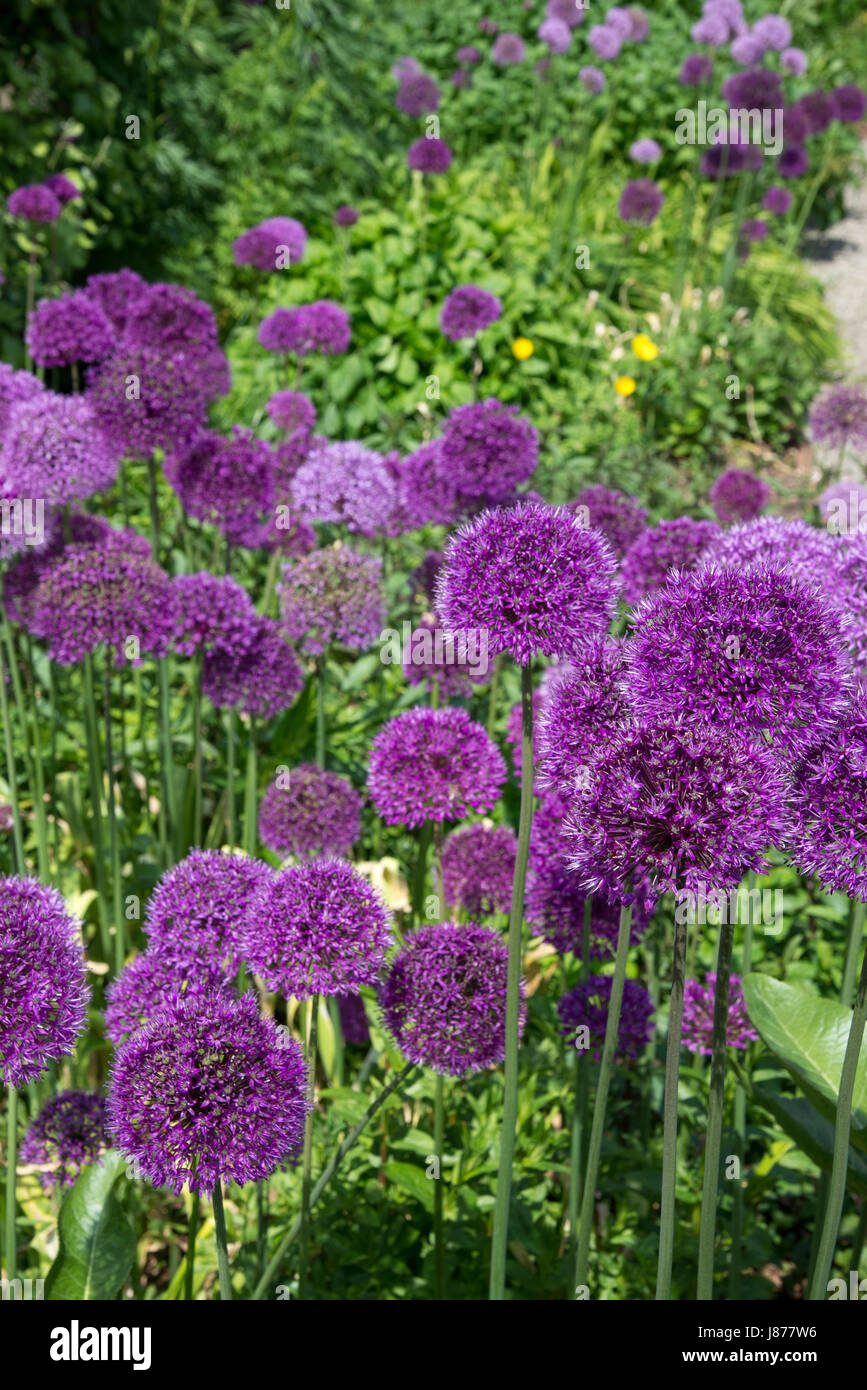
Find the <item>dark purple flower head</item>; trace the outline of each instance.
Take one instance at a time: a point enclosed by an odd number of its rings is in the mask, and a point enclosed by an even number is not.
[[[406,1058],[442,1074],[454,1076],[498,1066],[504,1061],[508,953],[499,933],[475,924],[443,923],[417,928],[393,962],[380,997],[385,1026]],[[519,1031],[523,1031],[526,1012],[523,981],[520,985]]]
[[[747,248],[754,243],[759,243],[765,240],[769,229],[767,223],[761,219],[748,219],[742,223],[739,230],[742,246]]]
[[[684,1047],[705,1056],[712,1056],[714,1009],[717,974],[712,971],[707,974],[704,987],[695,979],[686,980],[684,987],[682,1036]],[[751,1027],[747,1012],[740,977],[732,973],[728,983],[728,1005],[726,1031],[727,1046],[745,1050],[750,1041],[758,1041],[758,1033]]]
[[[266,404],[266,411],[269,417],[278,428],[290,434],[300,431],[308,435],[312,433],[316,420],[316,409],[309,397],[300,392],[289,390],[281,390],[272,395]]]
[[[327,355],[338,355],[347,351],[351,338],[350,321],[346,311],[333,301],[322,300],[290,308],[278,308],[260,324],[258,340],[265,350],[304,357],[316,351]]]
[[[336,226],[348,228],[356,224],[360,215],[357,209],[349,205],[339,205],[334,214],[334,221]]]
[[[500,299],[472,283],[458,287],[449,293],[443,304],[439,323],[445,336],[454,341],[473,337],[501,317],[502,305]]]
[[[410,530],[429,525],[452,525],[458,513],[457,491],[452,469],[443,465],[441,449],[441,440],[437,439],[424,444],[403,459],[399,467],[397,482],[398,505],[405,522],[405,529]]]
[[[103,312],[119,335],[123,333],[130,308],[133,302],[140,297],[147,287],[146,282],[136,273],[127,267],[117,271],[91,275],[85,283],[84,292]]]
[[[417,117],[432,113],[438,109],[441,99],[439,87],[433,78],[421,71],[404,74],[401,78],[395,100],[395,104],[398,110],[410,116]]]
[[[459,63],[464,66],[470,66],[479,62],[481,58],[481,54],[478,48],[472,45],[464,45],[457,50],[456,56]]]
[[[745,168],[747,163],[747,150],[739,141],[720,138],[702,154],[700,161],[700,171],[704,176],[712,179],[733,178]]]
[[[277,624],[268,618],[257,615],[249,629],[245,646],[230,650],[223,648],[206,653],[202,669],[202,691],[215,707],[235,709],[253,718],[268,720],[289,707],[305,684],[304,671],[295,652],[287,643]]]
[[[457,828],[444,840],[442,856],[446,906],[451,911],[460,910],[473,917],[486,917],[496,912],[509,912],[518,841],[509,827],[474,824]]]
[[[381,560],[377,557],[358,554],[345,546],[338,544],[325,549],[316,550],[285,567],[279,589],[282,625],[290,639],[299,641],[302,650],[311,655],[319,655],[334,641],[354,651],[364,651],[380,635],[386,612],[381,573]]]
[[[148,937],[149,955],[158,954],[177,967],[190,971],[200,963],[235,973],[241,964],[240,947],[241,925],[256,891],[274,872],[264,862],[238,854],[224,854],[217,851],[194,849],[161,877],[147,903],[144,930]]]
[[[781,187],[776,186],[768,189],[763,198],[762,205],[763,210],[782,217],[789,211],[792,201],[792,196],[789,190]]]
[[[621,50],[623,39],[616,29],[607,25],[593,25],[588,32],[587,39],[589,45],[599,59],[603,61],[610,61],[617,58]]]
[[[270,520],[276,500],[273,453],[267,444],[253,438],[252,432],[236,427],[229,438],[203,430],[188,445],[166,457],[164,467],[165,477],[176,493],[185,512],[190,516],[217,526],[231,544],[257,549],[264,543],[266,527]]]
[[[391,941],[390,913],[370,882],[343,858],[320,858],[273,873],[255,895],[241,929],[241,949],[246,966],[273,992],[302,1000],[320,994],[330,995],[356,993],[362,987],[378,983]]]
[[[462,819],[472,810],[485,814],[496,804],[507,776],[503,757],[482,726],[472,720],[464,709],[456,708],[433,709],[417,707],[388,719],[374,738],[369,763],[368,792],[374,807],[386,824],[420,825],[426,820]]]
[[[370,1032],[363,1000],[360,994],[340,994],[337,998],[341,1029],[344,1042],[358,1046],[370,1047]]]
[[[263,845],[281,857],[323,855],[348,856],[361,832],[361,810],[364,799],[347,778],[312,764],[303,764],[291,769],[282,769],[266,789],[259,805],[259,835]]]
[[[289,217],[278,216],[266,220],[243,233],[233,244],[235,265],[249,265],[264,272],[296,265],[302,259],[307,239],[307,231],[301,223]]]
[[[137,1169],[150,1183],[180,1193],[185,1185],[209,1194],[219,1182],[233,1181],[242,1184],[268,1177],[300,1147],[308,1109],[306,1066],[298,1043],[259,1012],[257,997],[251,991],[240,999],[220,994],[184,999],[168,1005],[120,1048],[111,1073],[108,1094],[108,1129],[117,1148],[137,1163]]]
[[[516,33],[505,31],[499,35],[492,46],[491,55],[492,62],[499,66],[515,65],[522,62],[526,52],[526,47],[522,38]]]
[[[102,428],[90,404],[84,398],[43,391],[18,402],[10,411],[3,440],[2,459],[3,480],[10,495],[40,499],[46,503],[63,505],[86,498],[111,486],[119,468],[119,456]]]
[[[588,91],[595,95],[600,94],[605,88],[607,80],[604,73],[598,68],[592,65],[585,65],[580,69],[579,79]]]
[[[809,156],[805,150],[796,146],[784,148],[777,161],[777,173],[784,178],[800,178],[806,173],[810,166]]]
[[[182,959],[180,953],[164,953],[158,950],[150,950],[137,956],[109,985],[106,992],[105,1030],[107,1038],[118,1047],[126,1038],[151,1021],[167,1004],[184,999],[219,993],[231,995],[233,991],[233,977],[227,969],[208,959]]]
[[[58,891],[31,879],[12,876],[0,880],[0,1074],[5,1085],[17,1087],[39,1080],[52,1062],[71,1054],[85,1026],[89,992],[79,927]]]
[[[383,455],[354,441],[315,440],[306,458],[293,477],[291,487],[293,502],[305,514],[316,521],[343,524],[350,531],[370,537],[382,532],[395,503],[395,485]]]
[[[605,636],[597,638],[582,656],[559,668],[547,686],[538,726],[537,766],[540,786],[569,788],[585,777],[596,750],[612,731],[630,720],[630,711],[623,688],[625,650],[623,642]]]
[[[10,416],[14,407],[20,403],[30,400],[44,392],[44,386],[37,376],[22,370],[16,370],[6,363],[0,363],[0,442],[8,427]]]
[[[832,90],[829,98],[833,104],[836,119],[845,122],[858,122],[863,118],[867,104],[867,94],[858,86],[851,84],[844,84]]]
[[[599,484],[591,484],[582,489],[570,505],[570,510],[576,511],[584,524],[602,532],[620,559],[631,544],[645,529],[647,521],[647,511],[638,504],[637,499]]]
[[[557,1006],[561,1024],[560,1033],[574,1042],[577,1030],[586,1027],[588,1045],[595,1060],[601,1058],[609,1011],[613,977],[609,975],[595,975],[580,983],[561,998]],[[653,1021],[654,1005],[648,992],[637,980],[625,979],[615,1052],[615,1056],[635,1060],[652,1036],[654,1029]]]
[[[192,291],[180,285],[158,282],[146,286],[131,303],[124,331],[124,344],[130,348],[157,348],[162,354],[183,353],[201,361],[206,361],[220,351],[216,320],[212,309]]]
[[[136,553],[146,558],[151,557],[151,545],[148,539],[130,530],[113,528],[104,518],[75,511],[69,511],[69,539],[67,543],[65,522],[59,526],[55,523],[48,527],[45,543],[37,547],[28,547],[7,570],[4,587],[4,595],[9,616],[15,621],[29,627],[32,600],[42,579],[46,577],[63,554],[69,544],[94,544]]]
[[[55,222],[61,213],[61,203],[57,196],[44,184],[34,184],[20,187],[10,194],[7,201],[7,209],[10,216],[41,223]]]
[[[706,547],[712,543],[720,532],[716,523],[683,517],[663,522],[642,532],[627,550],[622,563],[623,596],[628,603],[634,604],[658,588],[665,580],[671,569],[686,570],[695,566]]]
[[[770,498],[770,487],[750,471],[742,468],[731,468],[724,471],[714,482],[709,492],[709,499],[719,520],[724,524],[750,521],[758,516]]]
[[[411,145],[407,157],[408,167],[412,170],[430,174],[446,172],[453,161],[453,152],[447,143],[440,138],[423,136]]]
[[[23,1137],[19,1151],[20,1161],[44,1168],[39,1180],[44,1189],[71,1187],[84,1167],[99,1160],[109,1143],[106,1131],[106,1103],[102,1096],[83,1091],[65,1090],[47,1100]]]
[[[836,384],[826,389],[812,404],[809,417],[809,426],[814,440],[836,450],[848,447],[861,451],[867,450],[867,391],[858,385]]]
[[[230,575],[216,576],[207,570],[179,576],[172,581],[175,600],[173,650],[184,656],[215,650],[234,651],[246,645],[257,624],[256,611],[247,592]]]
[[[783,109],[785,104],[781,76],[771,69],[760,67],[751,67],[743,72],[733,74],[727,78],[722,87],[722,96],[732,109],[745,110],[774,111]]]
[[[38,365],[46,368],[64,366],[79,362],[97,362],[110,354],[115,346],[115,330],[104,313],[85,290],[78,290],[56,299],[39,301],[28,321],[26,336],[27,345],[31,356]]]
[[[628,182],[622,191],[618,204],[618,213],[622,220],[648,227],[659,214],[665,200],[664,196],[656,183],[647,177]]]
[[[55,173],[46,177],[43,184],[55,195],[62,207],[82,196],[79,189],[65,173]]]
[[[206,425],[208,402],[230,390],[230,373],[228,363],[220,349],[206,360],[181,352],[166,353],[150,347],[120,352],[89,371],[87,396],[102,427],[118,451],[128,457],[148,458],[158,449],[178,448],[190,442]]]
[[[701,559],[701,564],[739,569],[765,562],[777,568],[785,568],[810,588],[818,588],[829,597],[839,595],[841,587],[839,573],[843,558],[839,540],[826,532],[799,520],[786,520],[777,516],[765,516],[745,524],[735,526],[712,537]]]
[[[790,76],[799,77],[805,74],[808,66],[807,57],[804,51],[797,47],[788,47],[780,54],[780,67]]]
[[[571,31],[566,23],[558,19],[549,17],[540,24],[537,30],[537,38],[548,46],[552,54],[561,54],[567,51],[571,43]]]
[[[601,533],[584,527],[566,510],[533,503],[485,512],[459,530],[445,545],[443,566],[437,582],[437,609],[449,630],[486,630],[489,655],[508,651],[520,665],[528,665],[536,655],[559,656],[575,654],[610,626],[617,600],[616,560],[613,551]]]
[[[796,105],[796,109],[804,118],[808,135],[822,134],[829,128],[836,116],[836,105],[832,96],[818,89],[800,98]]]
[[[863,901],[867,900],[867,827],[864,816],[865,796],[867,792],[867,717],[863,693],[821,743],[807,752],[795,770],[795,805],[788,853],[791,861],[801,873],[818,876],[827,892],[841,892]]]
[[[687,54],[681,67],[678,79],[681,85],[688,86],[702,86],[710,83],[714,70],[712,58],[708,55],[700,53]]]
[[[512,406],[506,406],[494,397],[454,408],[450,413],[440,442],[439,471],[452,482],[459,505],[467,508],[509,501],[520,485],[530,478],[538,464],[539,432]]]

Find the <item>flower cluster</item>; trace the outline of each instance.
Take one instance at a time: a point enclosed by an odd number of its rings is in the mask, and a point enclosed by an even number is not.
[[[282,857],[289,855],[304,856],[319,854],[347,856],[360,835],[363,798],[345,777],[311,764],[303,764],[279,775],[266,789],[259,806],[259,836],[265,846]]]

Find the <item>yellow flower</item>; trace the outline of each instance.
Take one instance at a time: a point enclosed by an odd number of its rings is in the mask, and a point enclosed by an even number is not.
[[[532,342],[528,339],[524,337],[519,337],[512,343],[512,352],[516,359],[523,361],[529,358],[534,353],[534,347]]]
[[[614,389],[620,395],[625,397],[630,395],[636,390],[636,383],[633,378],[626,376],[619,376],[614,384]]]
[[[659,350],[657,346],[647,334],[641,333],[634,337],[631,344],[632,349],[636,356],[642,361],[649,362],[654,360],[658,355]]]

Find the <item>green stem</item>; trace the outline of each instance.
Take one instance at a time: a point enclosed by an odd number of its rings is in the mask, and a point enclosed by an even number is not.
[[[574,1104],[572,1120],[568,1214],[571,1248],[577,1261],[578,1226],[583,1150],[587,1129],[587,1110],[589,1102],[588,1068],[580,1050],[576,1048],[574,1060]],[[585,898],[583,915],[581,977],[585,984],[589,977],[590,931],[592,916],[592,897],[589,893]]]
[[[156,463],[152,455],[148,458],[148,478],[149,504],[152,533],[152,545],[153,557],[158,563],[160,558],[161,536],[157,489]]]
[[[663,1160],[660,1217],[660,1231],[656,1297],[657,1302],[670,1300],[674,1241],[678,1090],[683,1011],[686,926],[675,918],[673,968],[669,1013],[664,1101]]]
[[[221,1301],[232,1301],[233,1297],[227,1243],[227,1237],[223,1199],[221,1184],[219,1180],[213,1191],[213,1207],[215,1226],[220,1292]]]
[[[5,1210],[5,1249],[6,1277],[10,1282],[16,1278],[17,1270],[17,1241],[16,1218],[17,1207],[16,1190],[17,1156],[17,1090],[10,1084],[7,1089],[6,1205]]]
[[[414,925],[418,925],[423,919],[423,910],[427,872],[427,863],[428,851],[432,837],[432,823],[427,819],[419,828],[417,840],[417,855],[414,867],[412,890],[412,913]]]
[[[497,713],[497,701],[503,657],[500,652],[495,659],[494,667],[489,696],[487,730],[489,738],[493,739]]]
[[[191,1193],[191,1211],[189,1220],[188,1237],[188,1242],[184,1275],[184,1299],[188,1301],[193,1300],[193,1290],[196,1244],[200,1212],[200,1193],[197,1189]]]
[[[442,1170],[444,1127],[444,1079],[442,1073],[437,1073],[435,1089],[434,1142],[434,1154],[436,1162],[434,1197],[434,1298],[438,1301],[445,1301],[445,1247],[444,1240]]]
[[[714,1009],[712,1054],[699,1243],[697,1285],[697,1300],[710,1301],[713,1297],[714,1254],[723,1109],[724,1105],[729,983],[734,932],[734,923],[724,922],[720,929]]]
[[[175,837],[178,825],[175,806],[175,791],[171,720],[170,692],[168,658],[163,657],[158,660],[159,676],[159,696],[165,812],[165,824],[167,867],[169,867],[175,856]]]
[[[861,1198],[861,1208],[858,1225],[854,1239],[849,1268],[849,1272],[859,1272],[864,1245],[867,1234],[867,1199]]]
[[[196,847],[202,847],[203,799],[202,713],[202,653],[197,653],[194,659],[194,819],[193,842]]]
[[[30,716],[30,741],[33,751],[33,761],[35,777],[34,803],[39,875],[43,882],[51,883],[51,872],[48,842],[48,827],[45,802],[45,785],[42,746],[42,724],[39,713],[32,655],[32,645],[28,635],[26,639],[27,681]],[[8,621],[4,604],[1,611],[4,626],[9,634]],[[26,727],[22,712],[22,726]]]
[[[744,1187],[740,1169],[745,1161],[746,1143],[746,1092],[743,1085],[737,1080],[734,1095],[734,1115],[736,1139],[736,1153],[739,1169],[735,1182],[731,1224],[731,1242],[729,1272],[729,1300],[740,1299],[740,1291],[744,1205]],[[741,976],[745,977],[750,972],[753,940],[752,897],[751,891],[748,918],[745,925],[741,964]],[[748,889],[755,889],[756,874],[751,872],[748,878]]]
[[[0,716],[2,714],[7,777],[13,814],[13,838],[17,873],[21,876],[26,876],[27,869],[23,846],[23,840],[12,727],[9,712],[6,684],[5,662],[0,648]]]
[[[315,1097],[319,995],[314,993],[308,1001],[307,1034],[308,1069],[308,1088],[311,1107],[305,1118],[303,1153],[300,1241],[299,1260],[299,1299],[303,1301],[308,1298],[308,1272],[310,1237],[311,1190],[313,1133],[315,1114]]]
[[[257,793],[258,783],[257,748],[255,722],[251,715],[250,722],[247,756],[247,765],[245,795],[244,848],[251,856],[255,854],[257,834]]]
[[[91,828],[94,856],[94,871],[98,895],[98,908],[102,942],[107,964],[111,955],[111,940],[109,928],[108,895],[102,829],[102,771],[96,722],[95,688],[92,653],[88,653],[84,660],[85,709],[84,713],[88,752],[91,800]]]
[[[317,686],[316,707],[316,762],[319,767],[325,770],[325,751],[326,743],[325,720],[325,680],[326,656],[324,652],[316,664],[316,682]]]
[[[35,226],[31,223],[30,232],[33,239],[28,264],[28,272],[26,286],[25,329],[33,311],[35,296],[35,286],[37,267],[37,254],[38,248],[35,233]],[[26,343],[26,333],[25,336],[24,368],[29,371],[31,367],[31,358]]]
[[[862,942],[865,917],[865,903],[858,898],[851,904],[850,917],[850,929],[841,996],[842,1003],[851,1008],[859,956]]]
[[[111,702],[111,674],[112,650],[107,646],[105,657],[104,706],[106,763],[108,783],[107,798],[110,854],[112,869],[112,880],[115,953],[115,971],[119,975],[124,968],[126,947],[122,898],[122,887],[116,801],[116,785],[113,756]]]
[[[236,838],[235,813],[235,788],[236,774],[235,770],[236,734],[236,718],[235,711],[230,708],[226,713],[227,753],[226,810],[226,832],[229,846],[234,849]]]

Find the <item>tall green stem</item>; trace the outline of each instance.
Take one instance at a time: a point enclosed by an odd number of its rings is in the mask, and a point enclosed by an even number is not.
[[[589,1095],[587,1058],[583,1057],[580,1049],[576,1048],[574,1060],[574,1103],[572,1120],[568,1214],[571,1247],[577,1261],[578,1235],[578,1221],[581,1187],[582,1153],[586,1136]],[[584,983],[589,979],[590,929],[592,918],[592,897],[589,893],[585,899],[583,916],[581,978]]]
[[[16,1218],[17,1209],[16,1188],[17,1158],[17,1092],[15,1086],[9,1085],[7,1089],[6,1201],[5,1206],[5,1251],[6,1277],[10,1282],[16,1278],[17,1270],[17,1241]]]
[[[234,849],[236,840],[235,807],[235,790],[236,715],[234,710],[230,708],[226,712],[227,758],[226,815],[226,833],[229,846]]]
[[[163,657],[158,660],[159,682],[160,725],[162,749],[166,844],[163,848],[167,858],[167,868],[173,862],[175,855],[175,839],[178,824],[175,805],[175,787],[171,721],[170,691],[168,658]]]
[[[325,769],[325,748],[326,744],[325,725],[325,683],[326,657],[324,653],[316,663],[316,682],[317,686],[316,707],[316,763],[320,768]]]
[[[444,1129],[444,1079],[442,1073],[437,1073],[435,1089],[434,1140],[434,1153],[436,1164],[434,1195],[434,1299],[440,1301],[445,1301],[445,1255],[443,1209],[443,1175],[442,1168]]]
[[[744,1189],[740,1169],[745,1160],[746,1142],[746,1092],[739,1080],[735,1085],[734,1104],[734,1113],[738,1167],[732,1208],[729,1283],[729,1299],[736,1300],[740,1298],[740,1290],[744,1204]],[[741,964],[741,976],[745,977],[750,972],[754,929],[752,910],[753,900],[751,890],[750,895],[747,921],[745,925]],[[755,889],[756,874],[751,872],[748,878],[749,890]]]
[[[6,684],[6,672],[2,649],[0,649],[0,712],[2,716],[7,778],[13,815],[13,839],[17,874],[25,877],[27,870],[24,852],[13,735],[9,712]]]
[[[104,708],[105,730],[106,764],[108,783],[107,797],[110,855],[111,859],[115,954],[115,971],[119,975],[124,968],[126,947],[122,897],[122,887],[117,819],[116,792],[112,737],[111,676],[112,650],[107,646],[105,658]]]
[[[213,1190],[213,1207],[215,1226],[220,1292],[221,1301],[232,1301],[233,1298],[228,1254],[225,1216],[221,1183],[218,1181]]]
[[[678,1091],[683,1012],[685,955],[686,951],[686,925],[675,917],[673,967],[668,1026],[664,1104],[663,1155],[660,1219],[660,1233],[656,1296],[657,1302],[670,1300],[674,1240]]]
[[[244,849],[250,856],[255,854],[257,834],[257,801],[258,779],[257,746],[255,720],[251,715],[250,722],[247,755],[247,764],[245,794]]]
[[[850,931],[844,970],[841,1000],[847,1007],[851,1006],[860,951],[862,942],[865,917],[865,903],[858,898],[851,904],[850,915]]]
[[[95,687],[92,654],[88,653],[84,659],[85,721],[92,807],[91,814],[91,829],[94,857],[94,870],[98,896],[98,908],[102,942],[107,964],[111,954],[111,939],[109,929],[108,895],[102,829],[102,768],[96,722]]]
[[[191,1193],[191,1208],[188,1231],[188,1240],[184,1278],[184,1299],[188,1301],[193,1299],[194,1272],[196,1244],[200,1213],[200,1193],[198,1188]]]
[[[160,558],[161,538],[160,522],[157,489],[156,462],[151,454],[147,462],[148,474],[149,504],[152,533],[152,547],[153,557],[158,563]]]
[[[734,932],[734,923],[724,922],[720,929],[714,1009],[712,1053],[698,1259],[697,1298],[700,1302],[713,1299],[714,1254],[723,1109],[724,1105],[729,983]]]
[[[308,1295],[308,1274],[310,1234],[312,1159],[317,1053],[317,1043],[319,995],[315,993],[308,1002],[307,1039],[308,1061],[308,1087],[311,1106],[305,1118],[303,1153],[300,1242],[299,1261],[299,1300],[305,1300]]]
[[[193,842],[196,847],[202,847],[203,799],[202,713],[202,653],[197,653],[194,659],[194,819]]]

